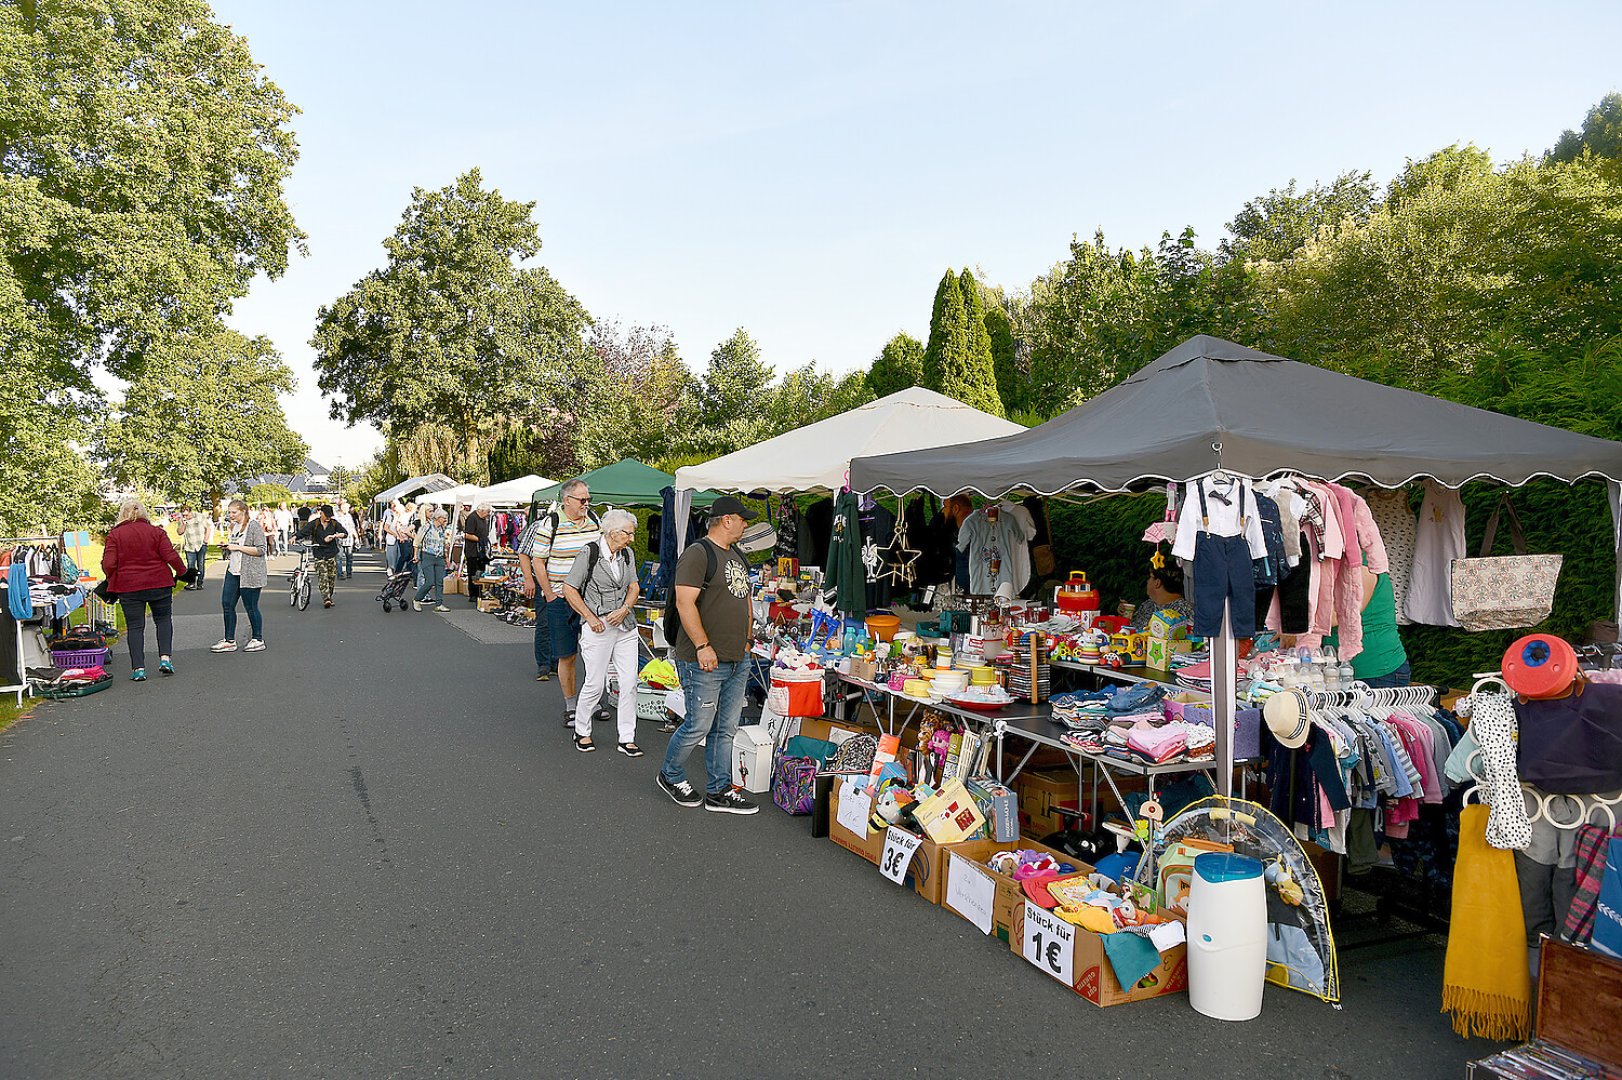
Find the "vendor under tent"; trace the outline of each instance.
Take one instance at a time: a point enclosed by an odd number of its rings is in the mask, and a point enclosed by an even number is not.
[[[1163,482],[1187,483],[1220,472],[1252,480],[1292,472],[1329,480],[1358,479],[1393,488],[1427,477],[1453,489],[1475,479],[1520,486],[1539,476],[1571,482],[1593,476],[1609,481],[1616,535],[1622,538],[1622,443],[1603,440],[1336,373],[1203,335],[1191,338],[1118,385],[1040,427],[990,441],[852,459],[850,485],[856,492],[925,490],[942,497],[970,490],[993,498],[1021,489],[1049,495],[1078,489],[1119,492]],[[1224,617],[1223,633],[1214,638],[1212,670],[1221,793],[1231,794],[1236,677],[1231,622]],[[1622,547],[1618,547],[1618,606],[1622,609]]]
[[[494,507],[520,507],[531,503],[535,490],[555,485],[554,481],[532,473],[516,478],[498,483],[476,490],[470,498],[472,503],[488,502]]]
[[[441,492],[457,486],[456,481],[442,473],[434,473],[410,478],[374,496],[372,502],[378,506],[386,506],[396,499],[405,499],[425,493]]]
[[[662,489],[672,485],[675,479],[672,475],[633,459],[628,458],[577,477],[588,484],[593,504],[625,508],[634,507],[659,508],[663,506]],[[559,499],[563,481],[544,484],[532,491],[531,501],[544,505]],[[713,491],[702,491],[694,494],[692,505],[702,507],[710,505],[719,496]]]

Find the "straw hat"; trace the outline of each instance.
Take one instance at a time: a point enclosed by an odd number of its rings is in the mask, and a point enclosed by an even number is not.
[[[1297,749],[1306,742],[1310,727],[1308,704],[1304,694],[1298,689],[1291,688],[1270,696],[1263,706],[1263,717],[1276,740],[1283,746],[1290,749]]]

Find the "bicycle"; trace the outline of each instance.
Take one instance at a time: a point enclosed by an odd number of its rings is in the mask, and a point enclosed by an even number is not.
[[[289,575],[291,583],[290,594],[290,605],[300,610],[306,609],[310,603],[312,587],[313,564],[308,547],[301,547],[299,551],[299,563]]]

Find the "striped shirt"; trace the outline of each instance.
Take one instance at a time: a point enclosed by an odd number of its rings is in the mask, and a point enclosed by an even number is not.
[[[601,537],[601,529],[597,517],[588,513],[587,517],[578,523],[559,513],[555,530],[550,527],[550,517],[545,518],[529,531],[528,547],[519,549],[533,560],[545,559],[548,576],[554,588],[560,587],[572,568],[578,554]]]

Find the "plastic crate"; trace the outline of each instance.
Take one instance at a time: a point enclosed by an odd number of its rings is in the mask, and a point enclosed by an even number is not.
[[[110,649],[104,648],[89,650],[51,650],[52,665],[58,669],[87,668],[105,666],[110,657]]]
[[[636,714],[639,719],[651,721],[663,719],[666,711],[665,702],[668,691],[650,686],[638,685],[636,692]]]

